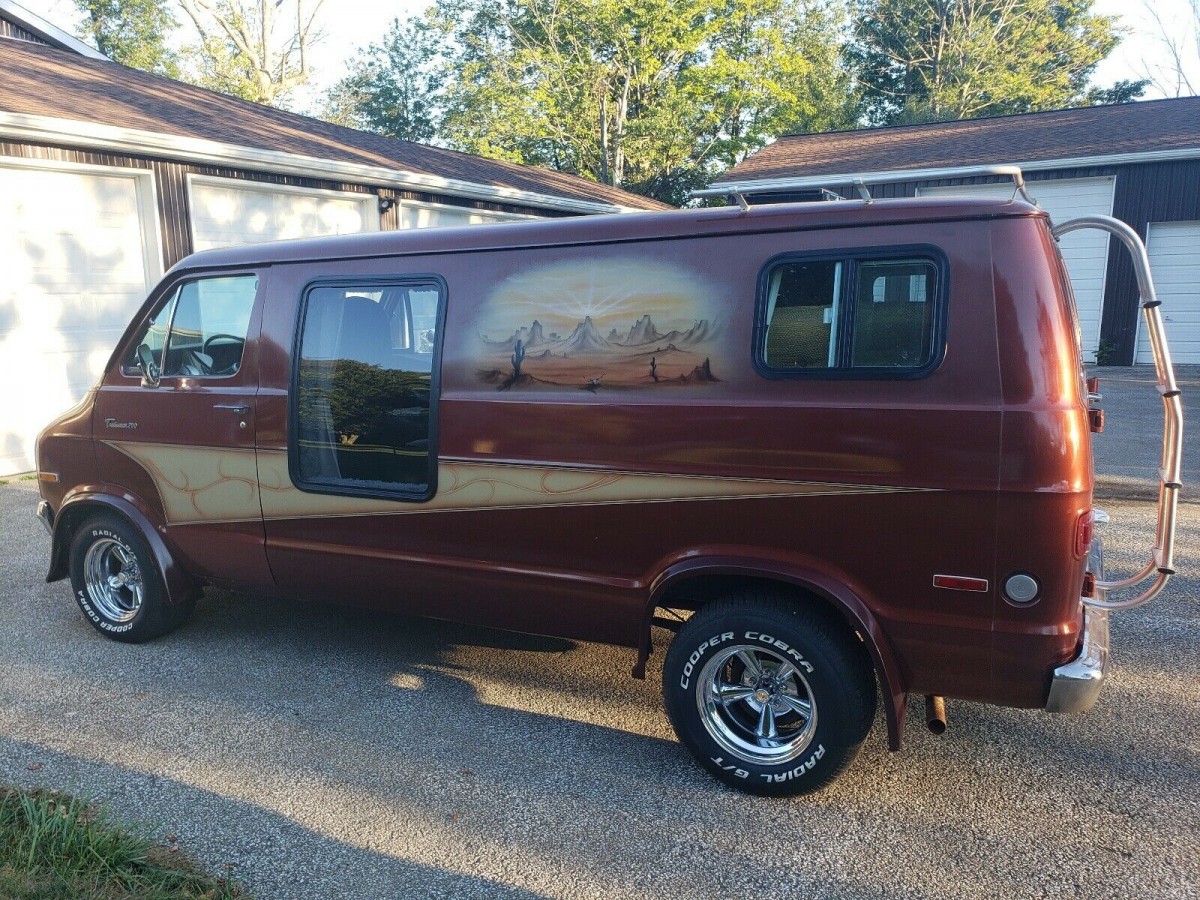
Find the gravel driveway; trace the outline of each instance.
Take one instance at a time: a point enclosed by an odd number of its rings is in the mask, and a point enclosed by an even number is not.
[[[190,626],[146,646],[122,646],[100,638],[76,610],[66,584],[43,584],[48,542],[33,514],[36,495],[28,482],[0,488],[0,533],[5,537],[0,663],[0,781],[67,789],[102,799],[122,818],[149,823],[218,872],[228,865],[260,898],[524,897],[1084,897],[1200,897],[1200,605],[1196,578],[1179,578],[1160,602],[1114,618],[1115,672],[1097,710],[1074,718],[950,702],[950,731],[939,739],[926,733],[915,702],[902,753],[888,754],[880,720],[853,770],[822,794],[787,801],[755,799],[724,789],[697,769],[674,739],[662,711],[653,659],[647,682],[629,679],[632,651],[315,606],[245,599],[210,589]],[[1152,526],[1149,503],[1108,502],[1110,566],[1129,568]],[[1200,506],[1183,505],[1179,557],[1194,575]]]

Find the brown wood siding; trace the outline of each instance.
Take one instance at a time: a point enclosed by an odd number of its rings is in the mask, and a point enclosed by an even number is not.
[[[1150,223],[1163,222],[1200,221],[1200,160],[1183,161],[1122,166],[1115,182],[1114,216],[1130,224],[1145,241]],[[1101,333],[1102,339],[1111,345],[1114,364],[1131,365],[1134,359],[1137,322],[1140,311],[1137,283],[1129,253],[1115,240],[1110,243]]]
[[[402,191],[365,184],[323,180],[213,166],[207,166],[121,154],[0,140],[0,162],[6,157],[77,163],[114,167],[152,170],[155,177],[159,223],[162,236],[164,269],[169,268],[192,252],[193,245],[187,187],[187,175],[194,174],[267,184],[377,195],[394,199],[406,199],[482,210],[528,214],[549,217],[569,214],[513,205],[479,202],[424,192]],[[397,230],[399,221],[396,206],[380,216],[380,227],[384,230]]]
[[[46,46],[52,46],[50,43],[15,23],[4,18],[0,17],[0,38],[7,38],[40,44]]]

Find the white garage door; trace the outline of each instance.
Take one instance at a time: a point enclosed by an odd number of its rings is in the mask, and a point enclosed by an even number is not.
[[[1172,358],[1175,363],[1200,364],[1200,222],[1153,223],[1149,226],[1147,247],[1156,294],[1162,302],[1161,310]],[[1143,316],[1139,311],[1136,363],[1153,364]]]
[[[1089,229],[1064,235],[1059,247],[1067,264],[1079,312],[1086,361],[1093,362],[1099,344],[1102,307],[1108,254],[1108,235],[1095,229]],[[1114,178],[1108,177],[1028,182],[1029,192],[1056,224],[1083,215],[1112,215]],[[1008,197],[1014,192],[1011,184],[989,184],[923,188],[918,191],[922,195],[954,195]]]
[[[189,181],[193,246],[196,251],[237,244],[373,231],[379,231],[378,198],[372,194],[347,193],[254,184],[236,180],[192,177]]]
[[[485,224],[493,224],[510,221],[527,220],[536,217],[465,208],[443,204],[439,204],[402,200],[399,205],[398,214],[399,228],[404,229]]]
[[[39,430],[81,398],[100,375],[114,345],[161,270],[156,235],[142,226],[154,222],[154,191],[151,177],[81,166],[57,169],[0,162],[0,337],[0,476],[34,468],[34,441]]]

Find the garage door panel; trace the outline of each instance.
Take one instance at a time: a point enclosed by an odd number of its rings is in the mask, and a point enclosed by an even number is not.
[[[1180,364],[1200,364],[1200,222],[1153,223],[1148,226],[1147,251],[1157,296],[1162,302],[1160,309],[1173,361]],[[1139,313],[1137,350],[1134,361],[1141,364],[1153,363],[1144,316]]]
[[[286,189],[193,179],[190,183],[191,215],[194,249],[201,250],[246,243],[354,233],[379,230],[377,199],[374,195]]]
[[[97,379],[123,329],[146,295],[149,273],[158,272],[158,261],[148,258],[150,247],[142,214],[148,204],[141,192],[152,189],[147,175],[35,166],[0,164],[0,270],[6,274],[0,285],[0,475],[32,469],[35,436],[47,422],[76,402]]]
[[[1107,267],[1109,239],[1105,233],[1090,229],[1067,234],[1060,240],[1059,247],[1067,266],[1079,314],[1086,360],[1092,362],[1099,344],[1102,307]],[[1056,223],[1085,215],[1112,215],[1114,178],[1068,179],[1027,183],[1030,193]],[[924,196],[972,196],[1002,199],[1013,196],[1012,184],[991,184],[925,188],[918,192]]]

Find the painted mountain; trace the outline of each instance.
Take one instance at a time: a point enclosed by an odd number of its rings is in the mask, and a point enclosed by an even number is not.
[[[563,354],[567,356],[582,354],[607,353],[613,350],[614,346],[601,336],[591,318],[586,316],[583,321],[579,323],[571,334],[562,344],[561,349]]]
[[[480,379],[503,390],[556,386],[577,388],[590,391],[642,387],[711,384],[720,380],[713,372],[711,345],[719,331],[708,318],[694,321],[691,327],[660,332],[649,314],[638,317],[626,328],[612,327],[605,338],[590,315],[585,315],[564,338],[547,337],[541,322],[535,318],[529,326],[521,325],[503,340],[480,339],[484,349],[481,361],[487,366],[479,370]]]
[[[543,327],[539,321],[535,319],[529,327],[523,326],[519,328],[510,336],[501,340],[492,341],[484,338],[484,343],[491,348],[512,350],[518,340],[522,342],[526,349],[530,349],[546,344]]]
[[[633,325],[624,343],[627,347],[658,341],[662,336],[658,333],[650,316],[645,314]]]
[[[590,392],[716,384],[723,369],[722,322],[730,300],[714,280],[673,259],[657,258],[651,250],[637,252],[599,250],[584,257],[563,251],[548,252],[544,264],[521,267],[494,284],[479,307],[476,319],[475,361],[480,380],[501,390],[585,390]]]

